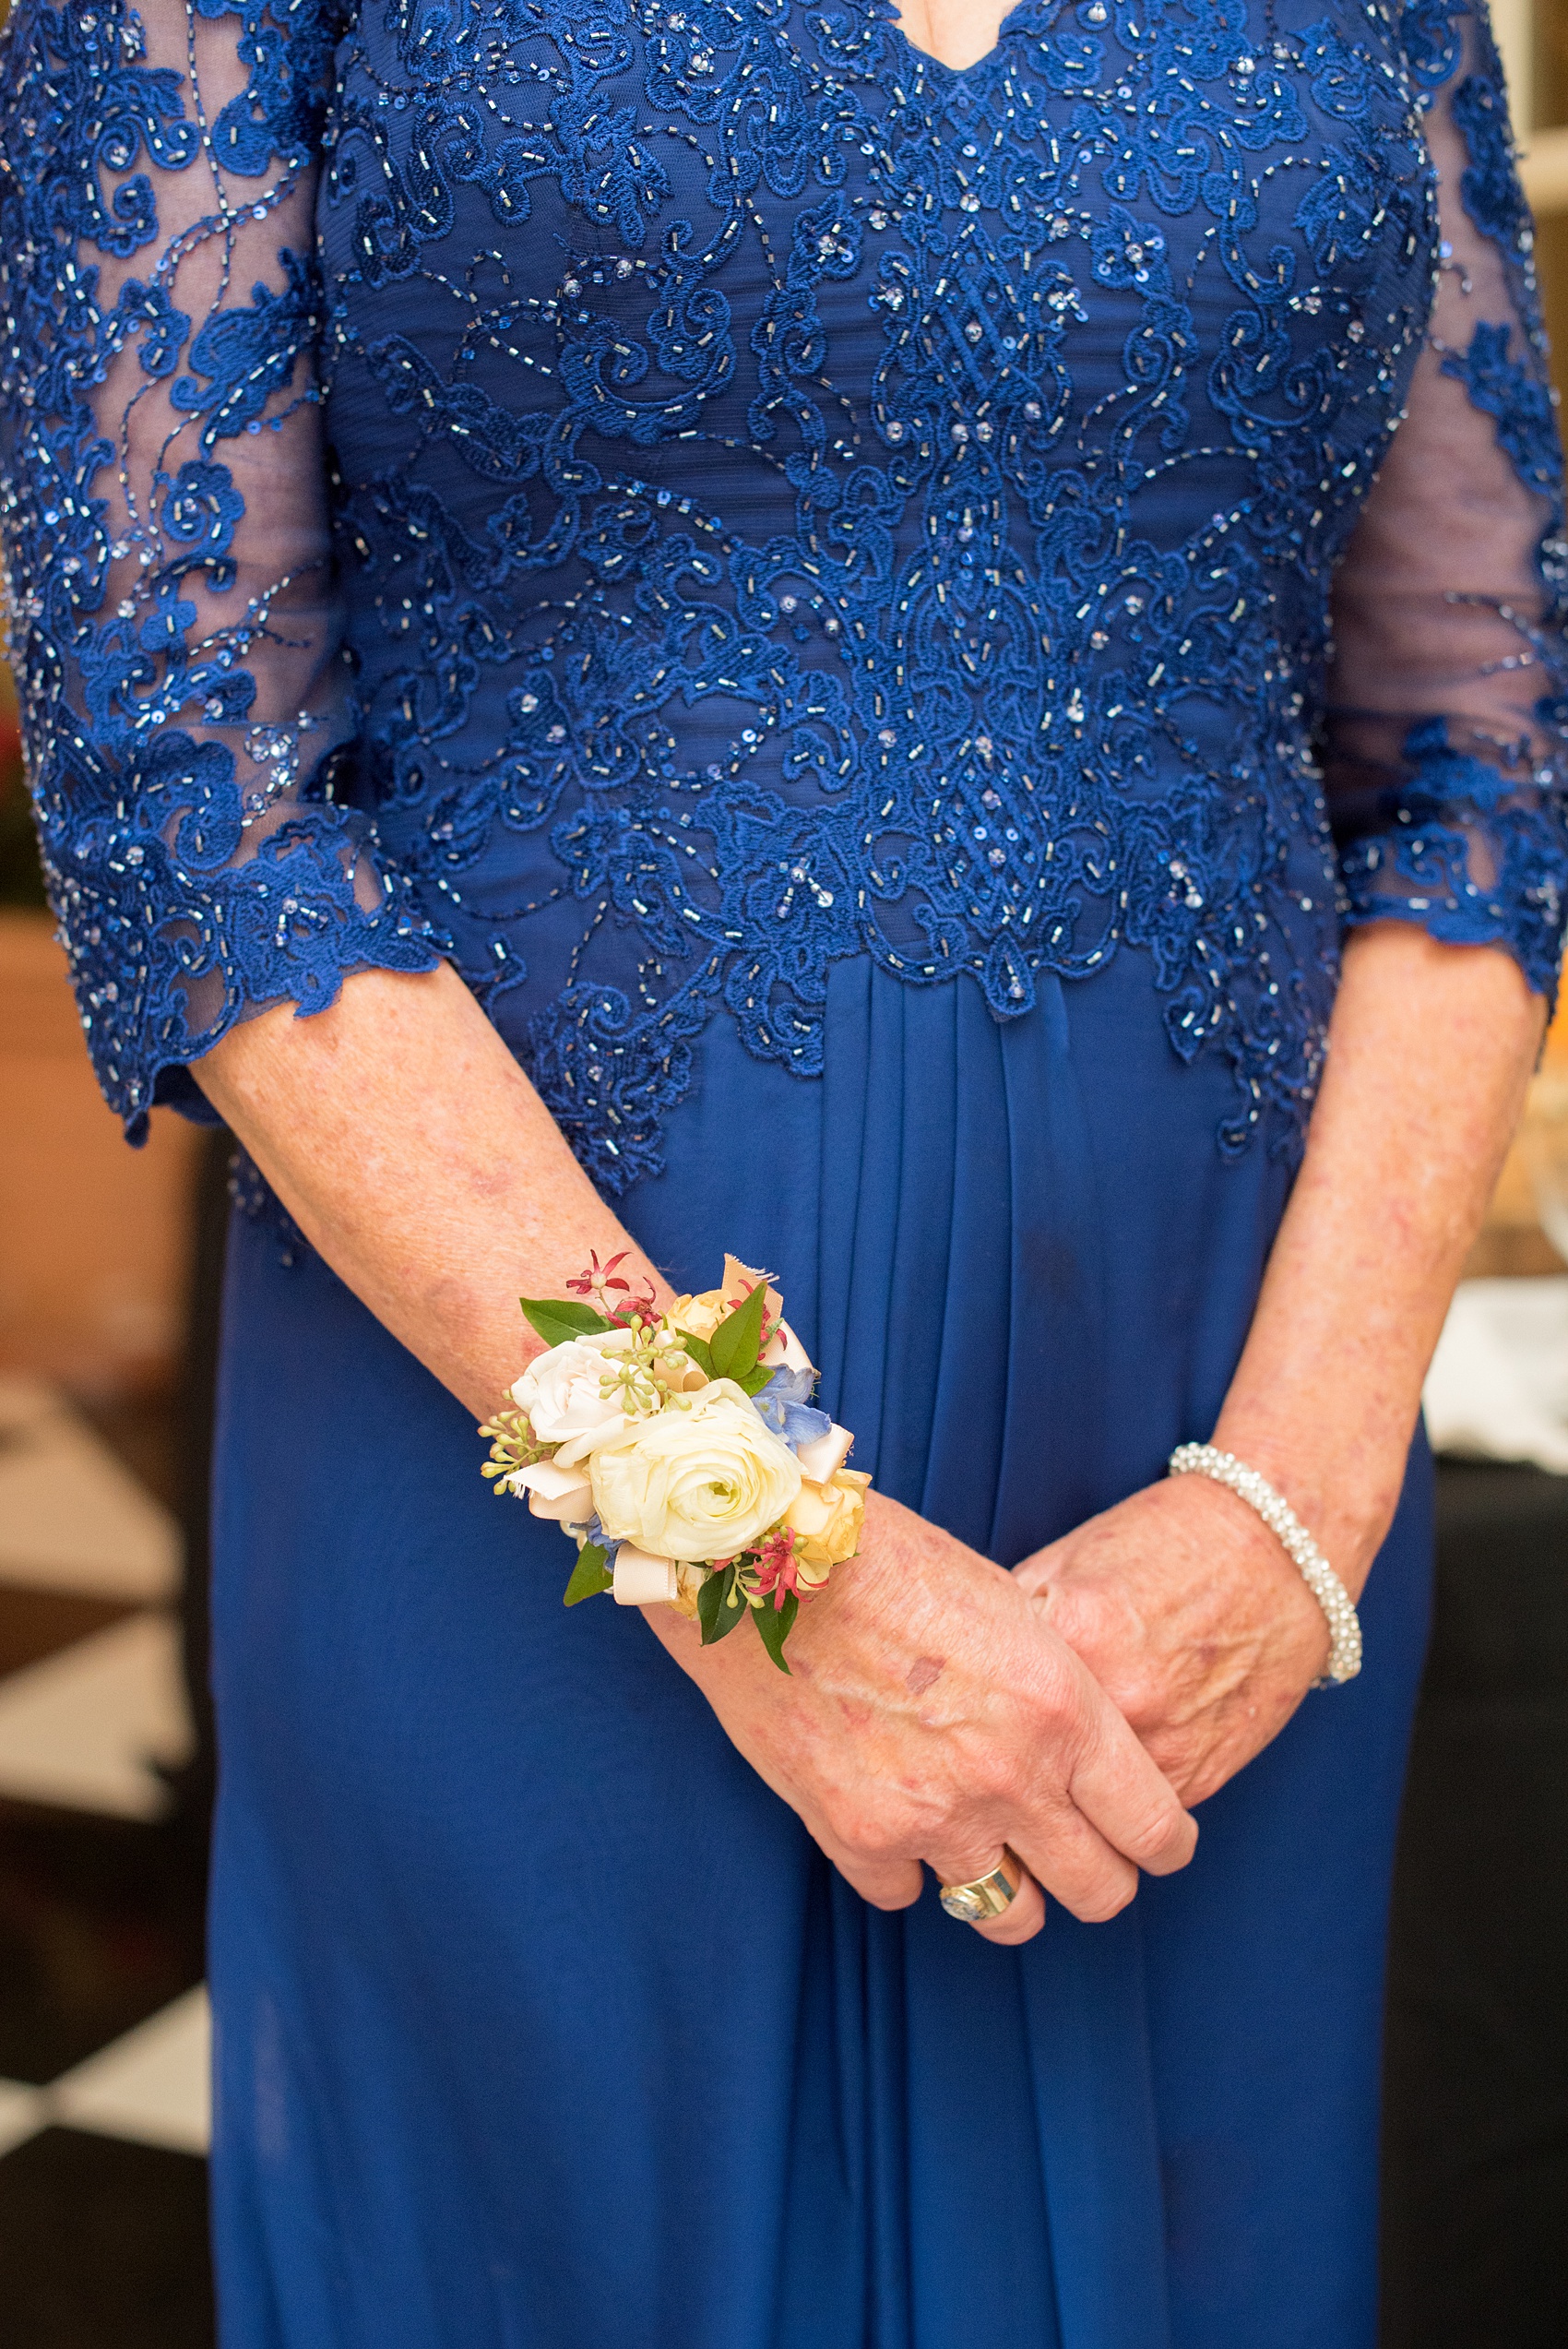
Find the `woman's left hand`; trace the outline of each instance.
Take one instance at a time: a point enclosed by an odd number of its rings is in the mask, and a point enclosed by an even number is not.
[[[1188,1806],[1212,1794],[1274,1738],[1324,1667],[1330,1640],[1323,1612],[1277,1539],[1245,1504],[1209,1479],[1185,1475],[1146,1488],[1021,1562],[1015,1575],[1124,1715],[1152,1758]]]
[[[1396,1512],[1425,1374],[1450,1297],[1486,1209],[1538,1048],[1546,1009],[1510,955],[1495,948],[1451,946],[1397,920],[1350,934],[1306,1152],[1272,1250],[1253,1325],[1211,1439],[1267,1476],[1301,1516],[1355,1598]],[[1281,1544],[1243,1501],[1209,1479],[1189,1474],[1147,1488],[1021,1562],[1016,1576],[1124,1715],[1186,1805],[1212,1794],[1277,1735],[1327,1661],[1327,1623]]]

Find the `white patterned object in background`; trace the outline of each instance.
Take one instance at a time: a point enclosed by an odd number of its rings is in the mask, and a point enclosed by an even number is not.
[[[1423,1403],[1433,1449],[1458,1456],[1534,1463],[1557,1474],[1568,1474],[1568,1276],[1557,1277],[1479,1279],[1459,1284],[1425,1385]]]

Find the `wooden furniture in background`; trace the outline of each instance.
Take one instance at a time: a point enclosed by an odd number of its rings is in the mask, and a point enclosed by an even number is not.
[[[45,913],[0,910],[0,1369],[24,1368],[59,1377],[83,1395],[110,1399],[166,1385],[174,1375],[183,1339],[189,1195],[197,1131],[175,1115],[158,1112],[147,1148],[130,1151],[94,1081],[53,923]]]

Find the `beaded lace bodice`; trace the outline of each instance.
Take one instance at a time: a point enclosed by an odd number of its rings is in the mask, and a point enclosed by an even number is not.
[[[1176,1052],[1227,1054],[1238,1082],[1228,1151],[1265,1116],[1289,1140],[1312,1101],[1343,924],[1390,915],[1513,951],[1538,989],[1554,984],[1568,859],[1560,798],[1566,698],[1560,453],[1498,66],[1483,17],[1465,0],[1021,0],[990,57],[960,74],[921,56],[878,0],[598,0],[586,11],[548,0],[109,0],[91,7],[18,0],[2,58],[5,533],[30,767],[53,887],[104,1089],[136,1130],[157,1098],[196,1103],[185,1065],[263,1004],[330,1002],[345,971],[455,960],[607,1188],[650,1170],[710,1020],[804,1078],[820,1070],[828,964],[862,954],[911,984],[977,984],[998,1020],[1028,1012],[1041,972],[1087,978],[1119,952],[1145,954]]]

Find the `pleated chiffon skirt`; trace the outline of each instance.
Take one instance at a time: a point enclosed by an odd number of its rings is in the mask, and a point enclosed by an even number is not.
[[[224,2349],[1373,2349],[1379,2019],[1395,1822],[1429,1606],[1431,1473],[1421,1450],[1364,1604],[1367,1668],[1349,1687],[1312,1697],[1273,1747],[1202,1810],[1198,1856],[1108,1926],[1082,1926],[1058,1908],[1026,1949],[992,1949],[924,1899],[896,1916],[867,1910],[739,1756],[634,1610],[560,1604],[570,1557],[557,1530],[492,1496],[469,1417],[313,1257],[287,1265],[266,1224],[237,1219],[230,1256],[218,1463],[214,1663],[222,1755],[210,1959],[218,2035],[214,2204]],[[751,1060],[724,1022],[699,1044],[694,1090],[668,1124],[668,1171],[623,1203],[628,1225],[679,1288],[709,1286],[727,1249],[770,1268],[876,1483],[1006,1565],[1158,1475],[1174,1443],[1209,1435],[1241,1348],[1289,1176],[1265,1137],[1228,1163],[1216,1136],[1236,1102],[1224,1067],[1182,1067],[1167,1043],[1146,964],[1127,954],[1087,985],[1045,984],[1036,1009],[999,1027],[968,983],[918,990],[849,961],[833,969],[825,1078],[804,1082]]]

